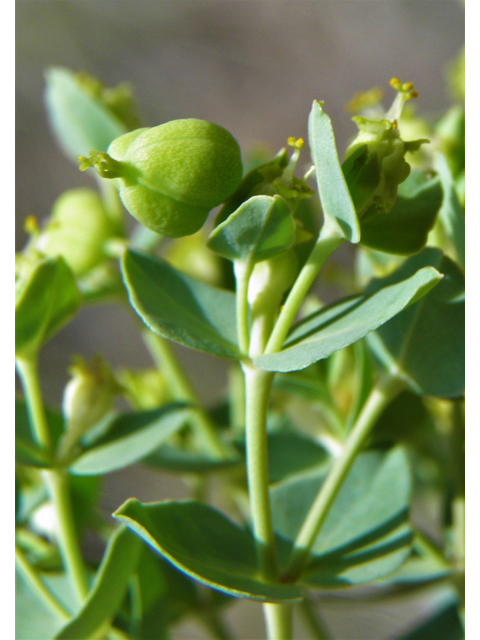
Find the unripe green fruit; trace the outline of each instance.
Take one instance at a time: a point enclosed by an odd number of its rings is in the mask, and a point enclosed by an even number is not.
[[[221,127],[206,121],[195,119],[185,119],[172,121],[153,128],[136,130],[114,140],[109,147],[108,154],[118,164],[114,168],[116,183],[123,203],[132,216],[147,227],[154,231],[170,237],[178,237],[193,234],[202,227],[210,210],[221,203],[235,191],[241,179],[243,170],[239,146],[231,134]]]
[[[50,220],[35,242],[35,247],[47,256],[62,255],[75,274],[79,276],[93,268],[106,258],[104,251],[104,243],[114,235],[118,234],[118,230],[105,211],[101,198],[97,192],[89,189],[74,189],[66,192],[59,197],[54,205]]]

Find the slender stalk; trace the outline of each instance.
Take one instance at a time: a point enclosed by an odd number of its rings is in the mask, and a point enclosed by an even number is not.
[[[319,616],[313,610],[312,604],[308,598],[306,598],[298,605],[308,626],[312,639],[319,640],[329,640],[330,636]]]
[[[29,562],[26,555],[19,546],[15,543],[15,558],[17,566],[22,575],[36,593],[53,613],[64,619],[69,619],[72,615],[57,598],[50,589],[44,582],[38,572]]]
[[[325,224],[322,228],[318,239],[299,275],[287,298],[276,323],[264,353],[273,353],[281,349],[296,315],[298,311],[317,275],[323,265],[332,252],[340,246],[344,240],[339,234],[338,228]]]
[[[263,606],[269,640],[290,640],[292,637],[292,605],[280,604],[264,604]]]
[[[53,503],[55,508],[58,524],[58,541],[60,553],[66,569],[80,601],[85,599],[89,590],[86,570],[81,553],[74,520],[70,496],[68,475],[59,469],[44,470],[43,475]],[[39,383],[37,358],[33,358],[17,360],[17,367],[22,381],[28,412],[37,442],[52,454],[53,448]]]
[[[170,386],[170,391],[176,400],[189,402],[197,406],[192,420],[197,430],[212,453],[217,456],[223,458],[229,457],[231,453],[228,447],[221,440],[214,425],[205,411],[201,408],[199,400],[190,383],[172,348],[168,342],[150,331],[143,331],[143,339],[156,365],[165,373],[165,377]]]
[[[206,628],[215,640],[232,640],[233,636],[221,617],[215,609],[209,609],[200,618]]]
[[[234,264],[234,268],[236,281],[236,317],[240,351],[246,355],[249,350],[250,335],[249,332],[249,317],[248,294],[248,287],[253,268],[253,264],[248,261],[241,261],[237,260]]]
[[[367,438],[381,413],[402,387],[402,383],[395,378],[388,378],[374,387],[346,440],[341,454],[336,460],[331,470],[312,505],[294,544],[294,548],[286,574],[287,578],[292,581],[296,579],[307,562],[313,545],[335,499],[355,459],[362,449]]]
[[[268,452],[266,422],[270,391],[274,375],[273,373],[259,370],[248,365],[243,365],[246,385],[246,436],[247,470],[250,504],[254,533],[257,544],[257,552],[260,569],[263,576],[266,580],[274,581],[278,579],[278,571],[276,555],[276,547],[272,524],[269,491]]]

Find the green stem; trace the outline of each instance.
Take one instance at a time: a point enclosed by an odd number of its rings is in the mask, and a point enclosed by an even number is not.
[[[269,581],[276,581],[278,577],[278,569],[276,555],[276,546],[272,523],[269,490],[268,447],[266,423],[270,392],[274,373],[262,371],[245,364],[243,367],[244,371],[246,387],[246,438],[247,470],[250,504],[254,533],[257,545],[257,553],[260,569],[264,578]]]
[[[165,374],[165,378],[170,387],[170,391],[176,400],[189,402],[196,406],[195,412],[192,420],[196,429],[201,435],[211,452],[218,457],[225,458],[231,456],[230,450],[220,439],[215,426],[200,405],[199,400],[184,372],[171,346],[166,340],[148,330],[143,332],[143,339],[155,363]]]
[[[308,626],[312,639],[319,640],[329,640],[330,636],[324,625],[318,615],[314,613],[311,602],[306,598],[298,605]]]
[[[233,636],[216,610],[212,608],[206,611],[201,617],[203,623],[215,640],[232,640]]]
[[[249,335],[249,316],[248,293],[248,287],[253,268],[253,264],[248,261],[238,261],[234,262],[234,269],[236,281],[236,311],[237,327],[240,351],[244,354],[248,354],[250,338]]]
[[[58,523],[58,540],[59,548],[65,568],[69,575],[80,602],[84,600],[88,594],[89,588],[86,570],[81,553],[71,504],[68,475],[57,469],[43,471],[44,478],[54,506]],[[28,412],[37,442],[51,453],[53,452],[53,445],[50,434],[42,398],[38,374],[38,365],[36,356],[29,359],[17,360],[17,366],[22,382]]]
[[[289,580],[294,581],[308,561],[311,551],[319,532],[340,489],[357,456],[361,451],[368,437],[382,412],[403,386],[396,378],[388,378],[374,387],[346,440],[341,455],[337,458],[310,509],[294,544],[294,548],[286,574]]]
[[[24,578],[52,612],[64,619],[69,619],[72,615],[57,598],[49,588],[43,581],[36,569],[32,567],[22,549],[15,543],[15,559],[18,568]]]
[[[269,640],[290,640],[292,637],[292,605],[280,604],[264,604],[263,607]]]
[[[265,353],[274,353],[281,349],[297,313],[317,275],[323,265],[332,252],[340,246],[345,239],[339,236],[338,228],[325,224],[322,229],[318,239],[288,296],[282,309],[269,340]]]

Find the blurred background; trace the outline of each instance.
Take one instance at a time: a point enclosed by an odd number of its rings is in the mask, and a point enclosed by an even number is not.
[[[449,103],[445,80],[445,64],[457,54],[464,41],[464,4],[453,0],[21,0],[16,4],[16,141],[17,251],[24,245],[23,219],[31,213],[41,219],[48,215],[56,198],[67,188],[94,185],[92,178],[63,157],[49,131],[43,103],[43,70],[50,65],[64,66],[76,71],[85,70],[112,86],[124,81],[133,83],[143,126],[154,126],[173,119],[191,117],[207,119],[226,127],[237,139],[244,154],[260,145],[274,153],[292,136],[307,138],[307,119],[313,99],[321,99],[333,121],[340,156],[356,129],[343,107],[355,93],[378,85],[385,89],[385,106],[394,98],[388,83],[392,75],[413,83],[419,92],[417,111],[426,117],[443,111]],[[151,364],[132,315],[116,306],[106,305],[88,307],[42,351],[43,392],[50,403],[59,404],[72,354],[80,353],[87,357],[101,351],[113,366],[141,367]],[[343,640],[363,638],[369,640],[395,635],[404,624],[405,607],[378,610],[352,602],[346,620],[342,603],[325,601],[325,619]],[[167,484],[135,467],[126,474],[111,474],[105,509],[117,507],[136,488],[136,497],[145,500],[182,497],[183,487]],[[226,369],[222,361],[178,347],[179,358],[186,364],[198,393],[208,405],[223,395]],[[238,624],[252,622],[248,638],[263,637],[260,607],[243,603],[235,615]],[[201,637],[194,628],[185,628],[179,638]],[[417,600],[411,607],[425,606]],[[347,248],[343,259],[351,259]]]

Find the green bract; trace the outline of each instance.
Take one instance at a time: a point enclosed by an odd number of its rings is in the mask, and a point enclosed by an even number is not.
[[[104,248],[106,241],[119,232],[118,226],[108,217],[99,194],[91,189],[76,189],[65,192],[57,200],[53,208],[50,220],[45,228],[35,241],[33,246],[48,256],[62,255],[77,277],[82,275],[96,266],[106,258]]]
[[[231,134],[221,127],[206,121],[195,119],[186,119],[169,122],[152,128],[139,129],[119,137],[109,146],[108,154],[92,154],[82,168],[94,165],[102,177],[115,178],[122,201],[129,212],[140,222],[153,231],[171,237],[178,237],[193,234],[202,227],[210,210],[224,201],[238,187],[243,171],[239,146]]]

